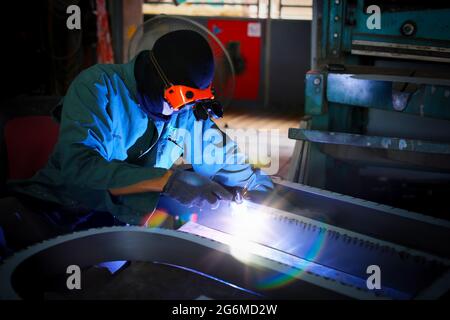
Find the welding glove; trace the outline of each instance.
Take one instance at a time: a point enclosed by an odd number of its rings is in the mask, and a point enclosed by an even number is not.
[[[178,169],[173,172],[163,190],[163,194],[168,196],[189,207],[196,207],[202,209],[213,209],[217,208],[221,200],[231,201],[233,197],[231,193],[224,188],[219,184],[194,172]]]
[[[206,120],[210,117],[214,118],[215,119],[222,118],[223,116],[223,108],[219,101],[215,100],[207,100],[203,101],[198,101],[194,107],[194,117],[195,115],[197,121],[202,120]]]
[[[274,185],[270,177],[261,170],[259,169],[253,169],[253,175],[248,181],[245,187],[241,191],[240,193],[243,199],[251,200],[264,199],[268,197],[268,196],[274,188]]]

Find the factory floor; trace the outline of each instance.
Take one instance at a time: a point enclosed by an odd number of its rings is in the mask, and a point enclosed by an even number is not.
[[[278,138],[279,148],[279,169],[272,174],[286,179],[291,158],[295,144],[295,140],[288,139],[288,128],[298,128],[301,117],[301,113],[283,113],[272,111],[241,110],[231,109],[226,111],[224,117],[216,121],[217,125],[222,129],[234,129],[253,130],[269,130],[269,137],[271,132]],[[256,160],[252,154],[248,145],[244,147],[238,140],[238,144],[241,150],[246,150],[246,153],[250,160]],[[265,149],[271,151],[271,146],[267,145]],[[271,144],[269,138],[267,144]],[[259,147],[265,147],[260,145]]]

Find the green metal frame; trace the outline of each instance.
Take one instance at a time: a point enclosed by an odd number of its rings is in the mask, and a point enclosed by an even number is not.
[[[381,110],[387,114],[406,115],[439,121],[450,121],[450,72],[444,73],[446,66],[450,71],[450,38],[450,5],[435,6],[424,12],[422,8],[404,7],[405,2],[352,0],[318,0],[313,3],[320,11],[313,22],[316,37],[313,41],[313,70],[305,75],[305,115],[310,116],[309,129],[290,129],[289,138],[308,141],[306,179],[299,182],[321,188],[330,188],[330,181],[355,179],[355,164],[337,162],[335,158],[323,149],[339,150],[345,153],[348,147],[355,154],[355,149],[367,154],[368,150],[387,152],[402,153],[401,157],[437,157],[439,162],[450,160],[450,135],[446,141],[439,141],[427,136],[417,138],[398,136],[366,134],[370,116],[375,110]],[[382,68],[367,62],[377,59],[389,59],[406,63],[412,66],[425,63],[436,66],[429,72],[416,72],[414,67],[407,69]],[[382,29],[369,30],[365,24],[369,16],[364,10],[371,3],[381,5]],[[402,35],[402,25],[412,22],[416,29],[413,36]],[[450,173],[441,168],[450,167],[442,163],[437,163],[437,167],[443,174]],[[437,162],[432,161],[423,165],[424,172]]]

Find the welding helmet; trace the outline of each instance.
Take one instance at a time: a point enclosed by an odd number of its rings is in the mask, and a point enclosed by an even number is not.
[[[215,98],[212,91],[212,86],[211,82],[205,89],[199,89],[181,84],[177,85],[172,84],[165,74],[158,62],[153,52],[154,51],[150,51],[149,56],[152,63],[160,78],[164,85],[164,98],[171,108],[178,110],[182,108],[186,105],[197,101],[204,100],[211,100]]]
[[[194,31],[188,30],[178,30],[166,34],[157,40],[151,50],[146,52],[146,59],[153,78],[151,89],[159,88],[158,96],[152,95],[153,101],[162,104],[164,100],[174,110],[180,110],[188,105],[192,105],[194,113],[198,121],[201,119],[206,120],[210,115],[216,117],[221,117],[223,113],[220,104],[215,99],[212,84],[214,73],[214,60],[211,48],[205,38],[201,35]],[[155,74],[159,83],[155,86]]]

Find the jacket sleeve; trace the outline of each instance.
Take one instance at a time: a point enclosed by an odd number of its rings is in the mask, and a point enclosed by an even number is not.
[[[240,152],[236,143],[220,130],[212,120],[209,119],[203,122],[197,121],[196,125],[202,125],[202,141],[203,147],[201,161],[197,159],[192,159],[193,169],[200,174],[210,177],[215,181],[229,187],[237,187],[246,188],[251,191],[267,191],[273,189],[273,184],[269,176],[259,169],[253,168],[247,161],[245,155]]]
[[[109,98],[110,83],[107,75],[100,75],[96,81],[91,81],[87,70],[72,83],[64,100],[64,105],[62,113],[59,143],[61,158],[61,174],[68,184],[83,188],[98,190],[105,190],[131,185],[141,181],[162,176],[167,171],[162,168],[146,168],[130,164],[114,156],[114,142],[115,136],[112,131],[114,122],[120,119],[111,119],[108,109],[111,102]]]

